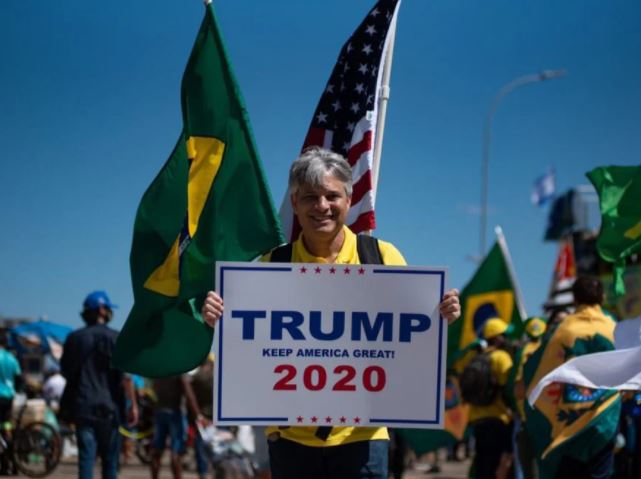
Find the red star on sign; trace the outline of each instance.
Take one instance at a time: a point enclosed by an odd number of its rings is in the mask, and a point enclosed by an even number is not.
[[[344,274],[350,274],[350,270],[351,271],[349,267],[345,267],[347,268],[344,268]]]
[[[331,423],[332,419],[332,418],[328,416],[328,417],[325,418],[325,422],[327,423]]]
[[[311,419],[312,423],[316,423],[318,419],[316,416],[313,416]]]
[[[343,416],[341,416],[340,421],[341,423],[345,423],[346,422],[346,418]]]
[[[359,275],[363,275],[365,274],[365,270],[364,268],[360,268],[358,271]]]
[[[304,422],[303,421],[303,417],[302,416],[298,416],[297,418],[297,422],[300,423]]]
[[[354,420],[355,423],[358,424],[362,421],[361,420],[360,417],[355,417]]]
[[[331,267],[329,271],[330,271],[330,274],[335,274],[336,272],[336,268],[332,267]]]
[[[318,274],[322,273],[321,272],[321,268],[320,267],[316,267],[315,269],[315,273]]]
[[[303,267],[300,268],[300,272],[303,274],[305,274],[307,272],[307,268],[303,266]]]

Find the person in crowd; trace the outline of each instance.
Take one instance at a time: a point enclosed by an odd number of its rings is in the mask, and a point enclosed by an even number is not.
[[[11,415],[14,398],[16,391],[16,387],[21,386],[22,380],[22,372],[19,363],[14,355],[7,349],[8,345],[8,339],[5,332],[0,332],[0,422],[1,432],[4,437],[10,439],[12,431]],[[7,454],[0,455],[0,474],[8,474],[14,472],[11,465]]]
[[[46,378],[42,387],[42,391],[43,397],[51,409],[56,413],[58,413],[60,401],[62,397],[66,383],[65,379],[60,372],[60,368],[52,365],[46,373]]]
[[[61,418],[75,423],[78,448],[78,474],[80,479],[92,479],[96,455],[101,458],[102,479],[112,479],[117,477],[120,447],[118,427],[125,419],[126,399],[130,400],[127,417],[127,423],[133,425],[137,422],[138,412],[133,384],[129,376],[111,366],[111,360],[118,332],[108,326],[113,316],[114,305],[104,291],[94,291],[88,295],[84,301],[81,316],[86,326],[69,334],[64,344],[63,354],[61,358],[61,371],[66,383],[60,406]]]
[[[333,152],[317,147],[308,148],[291,166],[289,177],[289,191],[291,204],[302,230],[298,239],[291,244],[277,249],[265,255],[261,260],[268,262],[288,262],[358,264],[362,261],[357,246],[360,241],[345,225],[352,198],[352,174],[350,166],[343,157]],[[388,449],[389,437],[386,428],[356,427],[300,427],[278,428],[267,428],[271,472],[274,479],[325,478],[339,479],[368,478],[388,478]],[[204,321],[213,326],[223,313],[223,301],[217,293],[209,292],[202,308]],[[461,314],[457,290],[446,291],[440,306],[440,314],[449,322],[456,320]],[[386,265],[405,265],[405,259],[392,243],[378,240],[376,244],[381,262]]]
[[[183,397],[186,401],[187,407],[197,416],[201,416],[188,376],[183,374],[162,378],[158,378],[153,381],[153,390],[156,397],[155,424],[150,466],[152,479],[158,479],[160,470],[162,457],[168,438],[170,443],[170,456],[171,468],[174,479],[180,479],[182,475],[182,468],[181,457],[185,449],[186,429],[186,418],[182,410]]]
[[[505,349],[508,345],[506,335],[509,326],[502,318],[490,318],[485,323],[482,330],[483,339],[487,342],[487,348],[472,359],[464,369],[460,379],[463,399],[469,403],[469,421],[473,429],[476,452],[474,463],[476,479],[499,479],[507,477],[512,465],[512,414],[506,402],[505,388],[513,365],[512,357]]]
[[[525,397],[525,385],[523,379],[523,366],[531,355],[539,348],[542,343],[541,339],[547,328],[546,322],[541,317],[532,317],[527,319],[524,325],[525,339],[523,343],[516,351],[514,357],[514,365],[510,375],[508,391],[512,390],[511,407],[515,416],[515,439],[517,458],[517,465],[522,473],[523,479],[538,479],[538,469],[533,448],[526,429],[524,405]]]
[[[190,408],[190,422],[196,426],[197,431],[195,442],[195,454],[198,476],[202,479],[206,479],[209,469],[209,455],[206,450],[206,446],[200,433],[201,429],[211,424],[213,417],[213,384],[214,362],[214,354],[210,353],[204,361],[190,378],[191,384],[198,410],[194,411]]]
[[[569,477],[598,479],[609,477],[613,463],[613,449],[621,406],[619,394],[615,391],[581,388],[571,384],[555,384],[549,386],[536,402],[534,408],[525,405],[529,435],[539,460],[539,470],[542,477],[565,478]],[[561,321],[555,329],[545,335],[542,345],[530,357],[525,365],[523,374],[528,394],[545,375],[570,359],[582,355],[613,350],[615,321],[605,314],[601,306],[604,299],[603,285],[597,277],[579,276],[572,287],[576,310]],[[530,427],[538,427],[536,434]]]

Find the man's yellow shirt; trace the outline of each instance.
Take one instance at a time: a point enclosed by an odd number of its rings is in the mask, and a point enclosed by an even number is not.
[[[339,426],[333,427],[331,432],[327,439],[323,440],[315,436],[317,427],[291,427],[281,428],[275,427],[267,427],[267,435],[275,432],[279,433],[281,437],[304,445],[318,447],[335,446],[360,441],[384,439],[389,439],[387,429],[378,427],[345,427]],[[344,225],[345,240],[335,261],[336,264],[361,264],[358,256],[356,235]],[[328,263],[325,259],[313,255],[306,250],[301,236],[293,243],[291,263]],[[390,243],[379,240],[378,243],[381,256],[384,264],[394,266],[405,266],[406,262],[400,252]],[[271,252],[261,257],[260,262],[269,262],[271,258]]]

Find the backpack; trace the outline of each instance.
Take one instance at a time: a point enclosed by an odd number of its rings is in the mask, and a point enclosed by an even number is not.
[[[361,264],[384,265],[378,244],[378,239],[374,237],[360,234],[357,237],[357,251]],[[291,262],[291,257],[293,249],[293,243],[287,243],[272,250],[270,262],[277,263],[286,263]]]
[[[491,367],[491,361],[489,353],[482,353],[475,356],[465,367],[459,378],[459,382],[462,398],[468,403],[477,406],[488,406],[493,402],[499,393],[500,387],[497,383],[492,374]]]

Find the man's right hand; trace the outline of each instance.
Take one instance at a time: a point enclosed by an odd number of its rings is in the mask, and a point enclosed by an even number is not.
[[[222,315],[224,309],[223,305],[223,301],[219,294],[213,291],[209,291],[205,300],[201,311],[202,317],[207,324],[213,328]]]

